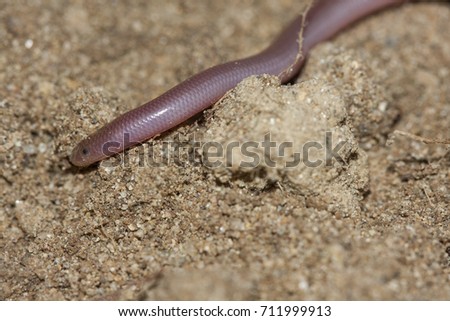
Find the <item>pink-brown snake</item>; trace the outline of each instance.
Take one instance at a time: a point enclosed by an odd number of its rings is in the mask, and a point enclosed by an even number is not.
[[[353,22],[384,8],[405,2],[408,0],[318,0],[311,7],[305,15],[297,17],[284,29],[268,48],[251,57],[226,63],[212,67],[189,78],[153,100],[120,116],[80,142],[74,149],[70,157],[70,161],[73,165],[82,167],[90,165],[147,140],[174,127],[207,108],[216,102],[228,91],[233,88],[243,79],[252,75],[270,74],[278,76],[281,82],[285,83],[294,77],[299,71],[304,62],[305,57],[313,46],[331,37]]]

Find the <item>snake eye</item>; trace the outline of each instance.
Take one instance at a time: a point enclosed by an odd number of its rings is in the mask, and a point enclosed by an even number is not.
[[[86,148],[81,149],[83,150],[81,151],[84,156],[87,156],[89,153],[89,149],[85,147]]]

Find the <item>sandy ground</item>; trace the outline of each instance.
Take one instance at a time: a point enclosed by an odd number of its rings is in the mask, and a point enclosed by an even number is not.
[[[126,165],[117,165],[121,157],[82,171],[71,166],[67,157],[76,142],[121,113],[155,97],[187,77],[210,66],[260,51],[304,5],[305,1],[185,1],[96,1],[5,1],[0,10],[0,229],[1,235],[0,300],[170,299],[354,299],[450,299],[450,155],[448,144],[426,144],[414,137],[388,136],[397,130],[436,140],[450,139],[450,5],[442,3],[411,4],[375,15],[350,28],[336,38],[315,48],[302,74],[290,85],[280,86],[274,78],[262,76],[247,79],[204,114],[166,134],[126,153]],[[231,142],[262,141],[268,131],[274,141],[295,143],[283,158],[275,159],[275,166],[263,163],[251,168],[241,168],[237,162],[246,158],[238,149],[229,165],[212,168],[202,161],[202,153],[186,147],[187,152],[160,167],[145,161],[150,150],[156,155],[169,153],[165,146],[187,146],[193,135],[202,141]],[[326,132],[335,142],[345,141],[339,158],[327,166],[311,167],[303,163],[288,169],[282,162],[292,161],[296,148],[312,141],[326,144]],[[263,159],[267,154],[263,148],[252,151]],[[316,152],[314,160],[324,156]]]

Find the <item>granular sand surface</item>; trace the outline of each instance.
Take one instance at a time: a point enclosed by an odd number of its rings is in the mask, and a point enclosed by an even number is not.
[[[313,49],[302,73],[290,84],[281,86],[273,76],[248,77],[209,110],[173,130],[94,167],[77,170],[68,161],[68,155],[78,141],[123,112],[154,98],[184,79],[212,65],[253,54],[264,48],[286,23],[306,7],[307,1],[115,1],[5,1],[0,10],[0,237],[2,252],[0,264],[0,299],[5,300],[178,300],[408,300],[450,300],[450,154],[448,146],[450,117],[450,5],[443,2],[409,4],[371,16]],[[262,162],[250,167],[238,166],[250,158],[240,149],[232,149],[229,158],[207,163],[204,150],[192,148],[192,139],[227,146],[231,143],[262,142],[268,133],[274,142],[292,142],[281,158],[259,145],[251,149],[253,159],[273,159],[273,164]],[[310,141],[333,148],[342,140],[339,157],[317,166],[303,162],[287,167]],[[324,148],[311,148],[312,161],[324,159]],[[167,158],[177,148],[184,152]]]

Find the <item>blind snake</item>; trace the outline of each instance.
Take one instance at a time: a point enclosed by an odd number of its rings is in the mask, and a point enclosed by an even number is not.
[[[83,140],[74,148],[70,157],[70,161],[73,165],[83,167],[88,166],[147,140],[176,126],[215,103],[227,92],[248,76],[266,74],[278,76],[281,82],[285,83],[292,79],[299,71],[304,62],[306,56],[312,47],[318,43],[328,39],[352,23],[379,10],[405,2],[408,0],[316,0],[305,14],[299,16],[292,21],[266,49],[257,54],[247,58],[229,62],[212,67],[193,76],[177,85],[160,96],[141,106],[123,114],[101,128]]]

